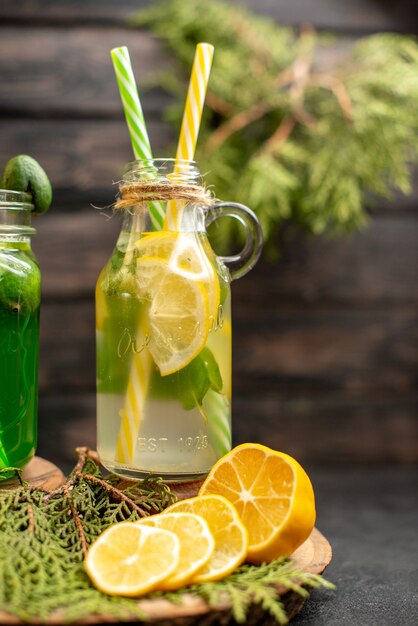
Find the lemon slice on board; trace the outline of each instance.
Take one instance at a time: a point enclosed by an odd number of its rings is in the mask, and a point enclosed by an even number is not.
[[[198,495],[219,494],[228,499],[236,508],[249,533],[248,561],[256,563],[272,560],[283,555],[289,555],[309,537],[315,522],[315,500],[312,485],[308,476],[299,463],[289,455],[271,449],[263,445],[246,443],[236,447],[215,464],[202,485]]]
[[[210,559],[196,575],[192,578],[191,583],[197,583],[215,581],[223,578],[234,571],[246,558],[248,543],[248,534],[234,506],[224,497],[217,495],[208,495],[183,500],[172,505],[166,509],[166,513],[191,512],[204,518],[215,541],[215,549]]]
[[[187,512],[172,512],[159,514],[144,518],[136,523],[172,531],[180,540],[180,559],[176,570],[158,586],[163,590],[172,590],[188,584],[196,573],[208,562],[214,551],[215,543],[206,521],[200,516]]]
[[[174,533],[161,529],[130,522],[121,522],[113,525],[106,529],[91,546],[84,562],[87,573],[95,586],[101,591],[109,595],[132,596],[138,596],[157,588],[162,581],[170,576],[178,566],[180,555],[180,543],[178,538]]]
[[[173,270],[167,261],[159,257],[140,257],[137,262],[137,282],[144,299],[149,302],[148,319],[150,338],[148,348],[156,364],[159,368],[162,376],[173,373],[183,368],[195,358],[205,346],[210,328],[207,293],[204,284],[198,280],[193,279],[186,270],[180,267]]]

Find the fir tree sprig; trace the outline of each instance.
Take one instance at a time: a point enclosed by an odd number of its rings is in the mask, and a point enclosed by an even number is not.
[[[246,203],[258,214],[270,252],[277,255],[284,226],[290,222],[317,234],[326,233],[343,234],[362,227],[369,221],[366,205],[371,206],[376,196],[391,198],[395,189],[408,194],[411,189],[411,166],[418,161],[418,45],[414,38],[395,34],[380,34],[367,37],[350,46],[329,35],[316,33],[311,27],[298,30],[280,26],[272,20],[217,0],[188,3],[181,0],[164,0],[143,10],[134,20],[137,25],[146,25],[165,42],[179,66],[178,79],[172,71],[166,79],[160,71],[157,80],[177,97],[168,114],[178,133],[186,89],[185,84],[198,41],[210,41],[216,48],[197,155],[202,170],[220,198]],[[225,223],[217,234],[227,239],[232,232]]]
[[[97,464],[97,455],[86,448],[78,448],[78,463],[63,485],[51,492],[25,484],[14,490],[2,490],[0,484],[0,610],[29,623],[44,623],[50,620],[76,622],[90,615],[110,615],[121,621],[146,620],[147,616],[135,599],[106,596],[94,587],[84,571],[83,560],[87,548],[105,528],[116,522],[138,520],[141,516],[162,510],[176,499],[159,477],[152,476],[127,486],[114,476],[103,476]],[[202,598],[208,605],[215,608],[221,603],[230,605],[234,618],[238,621],[243,622],[251,604],[258,603],[275,618],[280,625],[287,622],[285,611],[277,594],[277,585],[307,596],[306,586],[332,586],[321,577],[299,571],[287,559],[279,559],[269,564],[260,566],[245,565],[222,581],[185,587],[174,592],[149,595],[148,599],[158,595],[177,603],[182,602],[185,595],[191,593]]]
[[[278,624],[287,624],[288,620],[278,589],[293,591],[305,599],[310,593],[305,587],[335,589],[334,585],[318,575],[303,572],[290,560],[282,557],[271,562],[256,566],[245,564],[223,580],[190,586],[173,592],[153,594],[157,597],[165,597],[175,603],[180,603],[186,594],[195,594],[202,598],[210,606],[214,608],[227,605],[231,607],[233,618],[239,623],[245,623],[251,604],[258,604],[276,620]]]

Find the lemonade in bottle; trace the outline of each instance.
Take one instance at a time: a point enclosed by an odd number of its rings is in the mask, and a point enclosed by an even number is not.
[[[122,229],[112,256],[100,274],[96,289],[97,374],[97,436],[100,459],[107,468],[119,474],[136,478],[153,471],[167,480],[186,480],[206,475],[214,463],[231,448],[231,321],[230,278],[242,275],[252,267],[258,258],[261,246],[261,230],[253,213],[241,205],[214,204],[201,185],[200,175],[196,163],[154,159],[133,162],[124,176],[120,194],[123,217]],[[206,224],[225,214],[234,216],[246,227],[247,241],[242,254],[229,258],[216,257],[207,239]],[[174,205],[181,215],[176,230],[166,224],[157,231],[150,218],[156,206],[165,211]]]

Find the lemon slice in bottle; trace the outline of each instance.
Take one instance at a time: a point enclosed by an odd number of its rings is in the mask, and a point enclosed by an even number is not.
[[[207,295],[211,327],[215,326],[217,319],[220,302],[220,287],[218,275],[213,265],[206,254],[204,244],[197,233],[163,231],[146,233],[137,241],[135,245],[138,258],[149,257],[158,257],[165,260],[169,264],[171,271],[183,274],[186,270],[190,278],[204,285]]]
[[[185,268],[179,265],[172,269],[169,261],[163,258],[150,256],[137,259],[137,283],[144,300],[148,302],[148,320],[150,340],[148,344],[148,348],[163,377],[183,368],[197,356],[206,344],[211,322],[209,316],[207,291],[204,284]]]

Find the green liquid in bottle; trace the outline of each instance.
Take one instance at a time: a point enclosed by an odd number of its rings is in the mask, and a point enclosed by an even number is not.
[[[23,467],[33,456],[37,441],[37,394],[38,372],[39,331],[40,271],[28,244],[18,242],[8,243],[0,242],[0,471],[6,467]],[[0,478],[8,478],[10,474],[1,473]]]

